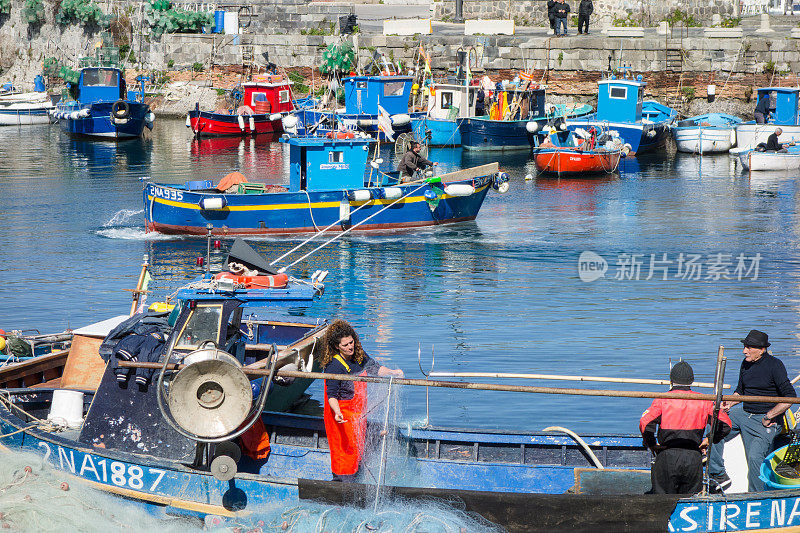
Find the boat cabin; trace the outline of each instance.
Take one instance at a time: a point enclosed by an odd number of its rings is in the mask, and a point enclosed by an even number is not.
[[[798,106],[800,102],[800,88],[796,87],[767,87],[758,89],[758,98],[755,102],[759,102],[763,95],[769,95],[769,105],[770,118],[769,122],[778,125],[800,125],[800,117],[798,113]]]
[[[257,114],[267,114],[293,111],[294,107],[292,99],[291,89],[292,81],[280,75],[265,75],[263,76],[254,76],[252,81],[243,83],[243,96],[242,105],[248,106]]]
[[[362,114],[375,115],[379,114],[378,105],[382,107],[391,115],[409,113],[409,101],[413,78],[409,76],[354,76],[343,79],[345,94],[345,106],[347,114]]]
[[[518,89],[512,86],[494,93],[494,104],[487,108],[490,119],[495,120],[528,120],[547,117],[545,106],[545,86],[539,86],[532,89]]]
[[[629,79],[618,79],[611,77],[610,79],[600,80],[598,84],[598,98],[596,118],[601,121],[637,123],[642,121],[642,108],[644,89],[647,84],[639,79],[635,80]]]
[[[317,137],[280,139],[290,146],[290,191],[343,189],[360,188],[364,187],[364,176],[371,145],[376,140],[361,138],[319,138]],[[354,135],[349,132],[333,132],[332,137]]]
[[[475,116],[476,100],[477,91],[481,88],[478,86],[469,86],[461,84],[436,84],[431,96],[428,100],[428,116],[434,119],[448,119],[465,118]]]
[[[70,93],[73,98],[83,104],[87,104],[104,101],[126,100],[127,96],[126,83],[124,77],[119,69],[111,67],[88,67],[81,70],[77,85],[70,84]]]

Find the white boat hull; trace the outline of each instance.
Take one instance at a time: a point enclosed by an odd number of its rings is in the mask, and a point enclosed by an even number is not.
[[[32,125],[37,124],[47,124],[51,121],[48,113],[49,107],[44,107],[25,109],[10,109],[0,107],[0,126]]]
[[[765,124],[746,123],[736,127],[736,134],[737,150],[731,152],[737,154],[754,148],[760,143],[766,143],[768,137],[779,127],[784,131],[779,137],[779,142],[784,143],[788,143],[793,141],[800,142],[800,126]]]
[[[673,127],[672,132],[678,151],[688,153],[701,154],[727,152],[733,145],[736,139],[734,127],[701,127]]]
[[[740,160],[745,169],[753,171],[772,170],[772,171],[800,169],[800,153],[795,152],[791,153],[746,151],[739,154]]]

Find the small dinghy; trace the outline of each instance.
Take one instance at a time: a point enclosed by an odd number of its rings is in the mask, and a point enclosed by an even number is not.
[[[709,113],[707,114],[699,115],[680,121],[672,129],[672,134],[677,146],[677,150],[681,152],[700,154],[726,152],[736,143],[736,126],[743,121],[739,118],[729,114],[717,113]]]
[[[598,135],[597,130],[593,128],[588,129],[578,128],[573,131],[569,130],[561,132],[551,129],[550,133],[540,145],[534,149],[534,161],[539,173],[556,174],[560,176],[576,176],[592,174],[611,173],[616,172],[621,157],[627,154],[628,150],[623,144],[620,138],[611,132],[605,132]]]
[[[739,154],[740,161],[745,169],[752,171],[765,171],[788,170],[800,169],[800,146],[792,146],[783,151],[778,152],[772,151],[747,150]]]

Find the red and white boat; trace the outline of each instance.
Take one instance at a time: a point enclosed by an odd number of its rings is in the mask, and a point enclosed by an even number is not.
[[[292,81],[280,75],[261,75],[253,77],[252,81],[242,83],[241,99],[238,106],[224,111],[201,111],[198,106],[187,114],[186,126],[191,128],[196,136],[242,136],[267,133],[281,133],[283,129],[282,119],[295,110],[291,90]]]
[[[533,151],[535,165],[540,173],[554,174],[560,176],[575,176],[591,174],[612,173],[617,170],[621,157],[627,154],[627,150],[619,138],[610,133],[606,133],[599,135],[591,130],[587,132],[579,128],[578,131],[563,131],[550,133]]]

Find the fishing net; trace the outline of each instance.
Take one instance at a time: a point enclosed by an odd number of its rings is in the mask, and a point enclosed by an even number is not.
[[[117,497],[103,493],[86,485],[47,465],[40,456],[19,452],[1,452],[0,457],[0,528],[16,531],[58,532],[73,531],[105,533],[109,531],[142,531],[183,532],[193,529],[189,523],[176,519],[157,519],[146,514],[138,507]]]

